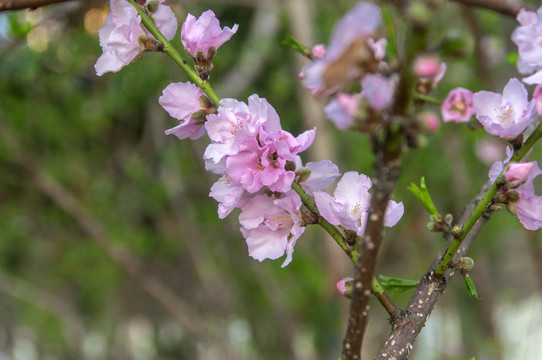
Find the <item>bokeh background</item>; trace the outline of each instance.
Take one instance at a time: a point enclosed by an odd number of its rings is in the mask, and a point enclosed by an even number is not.
[[[217,177],[204,171],[202,155],[208,140],[182,141],[163,132],[177,124],[158,104],[158,98],[168,83],[188,80],[180,69],[164,54],[151,53],[115,74],[96,77],[93,66],[100,52],[97,33],[109,11],[107,1],[88,0],[64,3],[28,11],[0,13],[0,359],[30,360],[82,359],[154,360],[183,359],[338,359],[349,303],[335,291],[335,283],[354,271],[348,259],[321,229],[309,227],[297,243],[293,262],[282,270],[282,260],[258,262],[248,257],[235,212],[222,222],[217,218],[217,204],[207,193]],[[223,25],[240,24],[238,33],[218,51],[211,81],[219,96],[244,100],[254,92],[269,100],[281,117],[283,127],[295,135],[317,125],[316,143],[303,155],[304,161],[334,160],[342,172],[354,170],[371,175],[373,158],[365,135],[338,131],[322,114],[323,103],[315,101],[296,76],[307,60],[282,44],[288,33],[306,45],[326,43],[336,20],[356,3],[350,0],[168,1],[181,23],[189,12],[197,16],[212,8]],[[495,214],[479,235],[469,254],[477,262],[471,274],[482,300],[469,297],[460,276],[456,276],[441,299],[415,347],[412,359],[542,359],[542,238],[539,232],[526,232],[515,218],[504,210]],[[418,280],[445,245],[441,235],[426,231],[428,215],[406,187],[424,176],[439,211],[457,216],[485,182],[491,162],[505,158],[504,144],[493,145],[491,136],[458,124],[442,124],[438,132],[419,139],[420,148],[403,154],[403,172],[393,197],[405,203],[405,215],[397,226],[387,230],[377,270],[380,274]],[[509,37],[517,21],[485,10],[474,10],[455,3],[435,0],[438,10],[431,14],[430,45],[436,49],[443,39],[460,39],[462,45],[442,56],[449,70],[433,96],[442,100],[453,87],[500,91],[511,76],[518,76],[507,55],[516,50]],[[363,353],[368,358],[374,357],[390,331],[386,313],[375,301]],[[406,33],[404,23],[396,17],[395,34],[400,44]],[[411,292],[391,295],[400,307],[406,305]],[[417,106],[414,112],[439,111],[434,105]],[[540,160],[540,145],[530,156]],[[182,50],[178,34],[173,43]]]

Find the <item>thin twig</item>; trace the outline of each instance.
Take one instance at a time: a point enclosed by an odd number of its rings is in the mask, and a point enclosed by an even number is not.
[[[508,16],[515,17],[520,10],[520,9],[525,8],[532,10],[532,6],[525,5],[520,2],[501,0],[452,0],[468,6],[488,9]]]
[[[0,0],[0,12],[7,11],[28,9],[33,10],[45,6],[57,3],[73,1],[77,0]]]

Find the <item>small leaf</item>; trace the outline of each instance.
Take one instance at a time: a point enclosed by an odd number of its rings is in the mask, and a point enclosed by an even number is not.
[[[387,291],[396,292],[402,292],[414,288],[418,285],[419,281],[398,278],[381,275],[379,275],[379,279],[380,283]]]
[[[438,221],[441,217],[436,208],[426,187],[425,183],[425,179],[423,176],[420,181],[420,187],[413,183],[411,183],[410,187],[407,187],[418,199],[430,214],[432,216],[433,220]]]
[[[477,300],[480,300],[473,281],[467,273],[465,276],[465,282],[466,288],[470,296],[471,296]]]
[[[311,57],[312,56],[311,52],[309,48],[303,45],[296,40],[290,35],[288,34],[284,40],[282,41],[282,45],[283,44],[290,47],[305,56]]]
[[[519,54],[516,52],[511,52],[506,55],[506,61],[511,64],[515,66],[517,63],[519,59]]]

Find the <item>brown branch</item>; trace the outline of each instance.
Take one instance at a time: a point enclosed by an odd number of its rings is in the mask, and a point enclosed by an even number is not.
[[[465,5],[470,6],[488,9],[508,16],[515,17],[519,11],[523,8],[530,10],[535,10],[532,6],[525,5],[519,2],[503,0],[452,0],[461,3]]]
[[[352,299],[350,305],[347,329],[344,341],[342,358],[345,360],[360,359],[361,346],[368,319],[369,302],[371,295],[371,285],[375,270],[378,253],[382,240],[383,225],[385,212],[398,176],[400,167],[398,158],[400,151],[390,152],[388,146],[390,139],[389,136],[386,142],[377,146],[377,159],[375,163],[375,171],[369,212],[366,227],[360,243],[359,256],[354,275]]]
[[[441,280],[434,279],[432,275],[439,263],[440,257],[434,261],[429,270],[422,278],[414,294],[406,308],[403,317],[394,324],[391,334],[384,346],[375,360],[388,360],[394,358],[397,360],[403,360],[407,359],[414,343],[425,324],[441,294],[443,294],[450,279],[454,274],[454,269],[449,269]],[[454,258],[454,262],[465,255],[473,240],[477,235],[480,229],[490,217],[483,216],[477,222],[464,240]],[[471,201],[461,216],[460,223],[464,223],[479,201],[485,193],[492,182],[488,182],[483,188],[476,198]]]
[[[377,299],[387,312],[390,317],[390,323],[394,323],[399,320],[399,319],[401,315],[401,311],[396,305],[386,292],[381,293],[375,292],[374,294]]]
[[[28,9],[33,10],[43,6],[52,5],[50,4],[72,1],[76,0],[0,0],[0,12],[5,11]]]

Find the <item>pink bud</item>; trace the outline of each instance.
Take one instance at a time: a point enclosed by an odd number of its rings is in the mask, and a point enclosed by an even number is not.
[[[324,57],[326,50],[324,45],[320,44],[316,45],[312,48],[312,56],[316,59],[320,59]]]
[[[345,297],[350,297],[351,295],[353,278],[348,277],[341,280],[337,283],[337,289],[340,294]]]
[[[380,40],[375,41],[371,38],[368,39],[368,44],[371,49],[376,60],[380,61],[381,60],[385,57],[386,53],[387,40],[384,38],[378,39]]]
[[[419,77],[426,78],[436,77],[439,72],[440,68],[440,63],[437,58],[428,56],[420,56],[415,60],[414,67],[414,71],[415,75]]]
[[[344,93],[339,93],[337,96],[337,100],[339,103],[343,108],[348,115],[353,116],[354,116],[358,107],[359,99],[356,97],[352,95]]]
[[[526,162],[521,162],[519,163],[510,163],[508,166],[506,171],[504,175],[505,179],[514,187],[517,187],[521,185],[526,182],[533,167],[533,162],[524,163]]]
[[[439,129],[440,125],[439,119],[437,115],[435,113],[431,112],[427,112],[422,114],[420,118],[423,128],[429,133],[433,133],[437,131]]]

